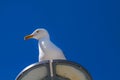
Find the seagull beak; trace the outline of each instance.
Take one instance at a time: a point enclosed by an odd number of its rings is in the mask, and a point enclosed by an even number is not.
[[[33,38],[34,35],[30,34],[32,35],[28,35],[24,37],[24,40],[29,40],[27,39]]]

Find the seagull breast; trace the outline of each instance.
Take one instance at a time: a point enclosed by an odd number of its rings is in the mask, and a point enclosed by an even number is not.
[[[61,49],[59,48],[55,45],[49,40],[45,39],[41,40],[40,40],[38,44],[39,48],[39,58],[40,62],[42,60],[49,60],[60,59],[64,59],[65,60],[66,59]]]

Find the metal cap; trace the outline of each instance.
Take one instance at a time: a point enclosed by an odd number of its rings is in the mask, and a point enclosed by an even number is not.
[[[53,62],[52,63],[49,61],[41,61],[43,62],[33,64],[29,66],[22,71],[20,73],[17,77],[16,80],[92,80],[91,76],[90,75],[86,69],[79,64],[76,63],[71,61],[63,60],[53,60]],[[52,72],[51,74],[51,70],[50,65],[52,64]],[[52,73],[53,76],[51,76]]]

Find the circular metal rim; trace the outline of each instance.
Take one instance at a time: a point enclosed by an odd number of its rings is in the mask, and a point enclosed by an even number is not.
[[[21,71],[18,75],[15,80],[20,80],[20,78],[22,78],[24,76],[24,74],[36,68],[41,66],[47,65],[49,67],[49,63],[51,62],[49,60],[45,60],[45,61],[37,62],[37,63],[32,64],[27,67]],[[81,68],[89,76],[90,80],[92,80],[92,78],[90,74],[82,65],[78,64],[79,63],[73,62],[73,61],[68,61],[68,60],[53,60],[53,63],[52,64],[53,64],[53,67],[55,67],[57,64],[63,64],[66,63],[70,65],[70,64],[78,67]],[[55,72],[56,70],[53,71],[53,73],[55,74]],[[49,68],[47,68],[49,72],[50,70]],[[49,76],[50,76],[50,73]],[[54,68],[55,69],[55,68]]]

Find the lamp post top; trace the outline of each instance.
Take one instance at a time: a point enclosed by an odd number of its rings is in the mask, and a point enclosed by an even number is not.
[[[49,61],[43,61],[36,63],[33,64],[27,67],[22,71],[20,73],[17,77],[16,80],[92,80],[91,76],[90,75],[86,69],[80,65],[74,62],[65,60],[53,60],[52,65],[53,76],[51,76],[51,70],[50,66],[51,62]]]

